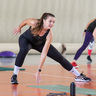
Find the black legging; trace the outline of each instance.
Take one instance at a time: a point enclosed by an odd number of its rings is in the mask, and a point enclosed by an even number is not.
[[[29,40],[22,35],[21,35],[19,39],[19,42],[20,50],[17,56],[15,64],[16,66],[21,67],[22,66],[26,55],[30,49],[34,49],[40,52],[41,54],[44,44],[42,44],[37,47],[38,46],[33,46]],[[64,57],[60,54],[54,46],[50,45],[47,56],[48,56],[54,60],[60,63],[66,70],[70,71],[73,67]]]

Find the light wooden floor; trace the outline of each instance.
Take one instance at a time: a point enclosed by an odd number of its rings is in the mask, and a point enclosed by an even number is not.
[[[31,85],[36,85],[36,81],[34,77],[33,79],[33,76],[35,73],[38,67],[38,65],[37,64],[33,65],[30,63],[34,63],[34,61],[30,61],[31,56],[29,56],[25,62],[29,63],[22,66],[24,67],[21,67],[27,69],[24,71],[20,71],[18,75],[18,80],[19,84],[17,85],[11,85],[10,81],[11,79],[11,77],[13,73],[13,71],[0,71],[0,96],[45,96],[50,93],[61,93],[63,92],[58,92],[50,90],[36,88],[28,87],[26,86]],[[43,67],[41,74],[42,74],[42,80],[40,84],[41,85],[63,85],[70,86],[70,83],[74,81],[75,76],[71,73],[62,68],[59,64],[52,64],[56,62],[54,62],[49,59],[47,59],[44,66]],[[90,82],[80,82],[76,83],[76,87],[84,88],[95,89],[96,91],[96,64],[82,64],[82,62],[80,62],[79,67],[77,70],[81,73],[83,71],[84,71],[84,75],[85,74],[93,80]],[[13,63],[8,65],[6,64],[1,64],[1,66],[8,67],[12,67],[12,68],[14,67]],[[86,95],[76,94],[76,96],[92,96],[90,95]],[[67,96],[70,96],[70,93],[67,93]],[[49,60],[51,62],[46,62]],[[37,59],[39,58],[35,59],[35,60],[39,60]],[[28,62],[29,61],[31,62]]]

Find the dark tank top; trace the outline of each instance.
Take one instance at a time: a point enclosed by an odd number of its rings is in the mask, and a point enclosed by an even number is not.
[[[87,31],[93,33],[94,30],[96,26],[96,19],[91,23],[90,23],[87,29]]]
[[[45,43],[46,39],[47,36],[50,30],[49,28],[43,36],[39,36],[39,35],[34,36],[34,34],[32,34],[31,27],[29,27],[29,29],[25,31],[22,35],[28,39],[33,45],[37,46],[43,43]]]

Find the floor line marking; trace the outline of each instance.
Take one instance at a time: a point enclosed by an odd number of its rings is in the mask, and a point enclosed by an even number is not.
[[[75,81],[75,78],[71,77],[67,77],[54,75],[44,74],[40,74],[44,76],[49,76],[61,78],[65,78],[74,79]],[[36,73],[24,72],[19,72],[21,73],[34,74]],[[91,80],[94,81],[96,82],[96,80]]]
[[[63,78],[74,79],[75,81],[75,78],[71,77],[67,77],[54,75],[44,74],[40,74],[44,76],[49,76],[54,77]],[[25,72],[21,72],[20,70],[20,73],[32,74],[36,74],[35,73]],[[91,80],[95,82],[96,82],[96,80]],[[9,72],[8,70],[7,72]]]
[[[13,94],[26,93],[39,93],[43,92],[41,93],[50,92],[58,92],[53,90],[51,91],[35,91],[23,92],[14,92],[4,93],[0,93],[1,94]]]
[[[68,77],[61,76],[53,75],[46,74],[42,74],[40,75],[47,76],[56,77],[60,78],[58,77],[63,78],[67,78],[74,79],[76,78]],[[30,74],[34,74],[36,73],[24,72],[19,72],[22,73]]]

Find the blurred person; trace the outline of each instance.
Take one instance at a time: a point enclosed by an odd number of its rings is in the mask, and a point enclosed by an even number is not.
[[[71,62],[72,66],[75,66],[73,67],[78,68],[78,66],[76,62],[81,55],[84,50],[85,50],[89,43],[92,39],[93,37],[96,41],[96,19],[94,19],[90,21],[89,22],[86,27],[84,31],[83,35],[85,35],[85,38],[83,44],[77,51],[74,57],[74,59],[72,63]]]

